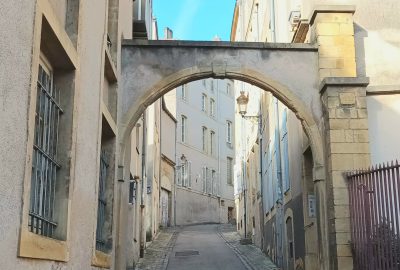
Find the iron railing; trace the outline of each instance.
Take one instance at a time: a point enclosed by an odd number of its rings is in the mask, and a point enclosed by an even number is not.
[[[400,166],[398,161],[381,165],[364,170],[352,172],[347,175],[349,187],[350,213],[352,245],[352,249],[354,258],[354,270],[400,270],[400,264]]]
[[[106,190],[107,172],[109,165],[107,156],[105,151],[101,151],[100,162],[99,188],[98,189],[98,211],[97,218],[96,241],[96,249],[105,252],[107,251],[106,244],[105,230],[106,214],[107,201],[106,196]]]
[[[54,219],[56,192],[57,171],[61,167],[57,160],[57,151],[58,137],[59,121],[62,110],[60,106],[60,92],[53,84],[51,75],[46,72],[42,66],[39,66],[39,71],[37,85],[37,99],[35,119],[35,129],[33,150],[31,183],[29,216],[28,227],[31,232],[48,237],[53,237],[57,224]]]

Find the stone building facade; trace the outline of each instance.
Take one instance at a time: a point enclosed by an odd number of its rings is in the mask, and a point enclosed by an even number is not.
[[[145,247],[141,210],[145,204],[141,197],[145,167],[142,162],[145,152],[143,146],[146,125],[143,120],[138,121],[130,136],[132,160],[125,172],[118,164],[118,104],[121,67],[121,45],[122,37],[129,39],[134,37],[151,38],[152,13],[150,1],[111,0],[93,1],[36,0],[15,2],[1,1],[1,51],[0,77],[1,93],[1,155],[2,162],[0,191],[1,213],[5,216],[0,223],[1,239],[0,251],[4,254],[0,257],[1,269],[132,269],[140,254],[140,246]],[[143,28],[140,24],[145,19],[147,27]],[[126,201],[119,200],[125,194]]]
[[[328,195],[334,197],[334,201],[328,201],[329,224],[333,229],[329,238],[331,255],[330,266],[334,269],[352,269],[347,185],[343,176],[343,171],[361,168],[398,158],[400,152],[391,133],[381,132],[390,126],[397,130],[400,126],[393,126],[393,117],[398,117],[398,108],[394,109],[393,104],[399,102],[399,69],[393,60],[399,56],[399,26],[393,7],[399,5],[392,0],[380,5],[373,1],[269,1],[238,1],[235,10],[231,35],[231,41],[248,41],[298,43],[316,43],[319,48],[319,66],[321,100],[326,107],[324,114],[329,131],[326,146],[328,158],[332,159],[329,164]],[[260,102],[259,109],[248,114],[262,115],[262,121],[257,134],[243,147],[237,149],[246,153],[237,167],[237,182],[242,182],[241,175],[247,175],[244,180],[246,189],[237,194],[238,218],[246,219],[247,235],[280,265],[286,269],[296,269],[300,264],[306,269],[321,269],[318,260],[318,249],[324,244],[317,227],[316,210],[320,207],[314,185],[313,154],[309,146],[310,141],[295,113],[269,93],[263,92],[259,100],[256,94],[251,96],[252,86],[242,87],[243,82],[236,82],[236,91],[246,90],[250,92],[250,98]],[[382,55],[376,53],[377,48],[387,48]],[[358,77],[357,81],[346,80],[347,77]],[[330,79],[326,77],[345,77],[341,79]],[[262,171],[261,175],[253,172]],[[339,6],[343,4],[355,6]]]
[[[176,117],[178,122],[176,148],[176,162],[178,166],[176,181],[176,225],[183,225],[199,223],[226,223],[234,220],[233,179],[233,164],[235,156],[234,141],[234,103],[233,82],[229,80],[214,80],[210,79],[195,81],[184,85],[165,95],[166,103]],[[185,160],[180,160],[183,155]]]

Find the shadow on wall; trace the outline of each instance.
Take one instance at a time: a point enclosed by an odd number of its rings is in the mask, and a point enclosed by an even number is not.
[[[365,40],[368,36],[368,31],[356,23],[354,23],[354,39],[356,51],[356,66],[357,76],[360,77],[366,77],[366,71],[365,52]]]

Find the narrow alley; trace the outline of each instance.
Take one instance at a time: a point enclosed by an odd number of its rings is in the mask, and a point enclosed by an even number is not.
[[[176,230],[169,229],[161,232],[146,250],[144,258],[140,260],[136,268],[138,270],[162,270],[166,269],[171,270],[218,270],[225,269],[236,270],[249,269],[253,270],[258,269],[265,269],[270,270],[279,269],[256,246],[251,244],[245,245],[240,244],[240,236],[236,231],[234,226],[227,224],[208,224],[206,225],[197,225],[181,227]]]

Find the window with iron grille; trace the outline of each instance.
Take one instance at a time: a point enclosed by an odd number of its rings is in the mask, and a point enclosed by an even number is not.
[[[28,225],[31,232],[48,237],[55,238],[55,231],[57,223],[54,217],[55,211],[57,173],[61,166],[57,161],[57,154],[58,134],[60,121],[60,117],[63,111],[60,106],[60,92],[53,83],[52,73],[43,65],[39,65],[39,70],[37,84],[37,89],[34,142],[33,148],[32,167],[29,216]]]
[[[106,152],[102,149],[100,157],[100,172],[99,176],[98,199],[98,211],[97,218],[96,241],[96,249],[102,251],[106,252],[106,242],[105,231],[104,227],[106,219],[106,210],[107,204],[106,193],[106,189],[107,173],[109,166],[109,164]]]
[[[132,175],[131,175],[130,179],[129,188],[129,204],[133,204],[136,203],[137,189],[137,183],[135,179],[134,179]]]

